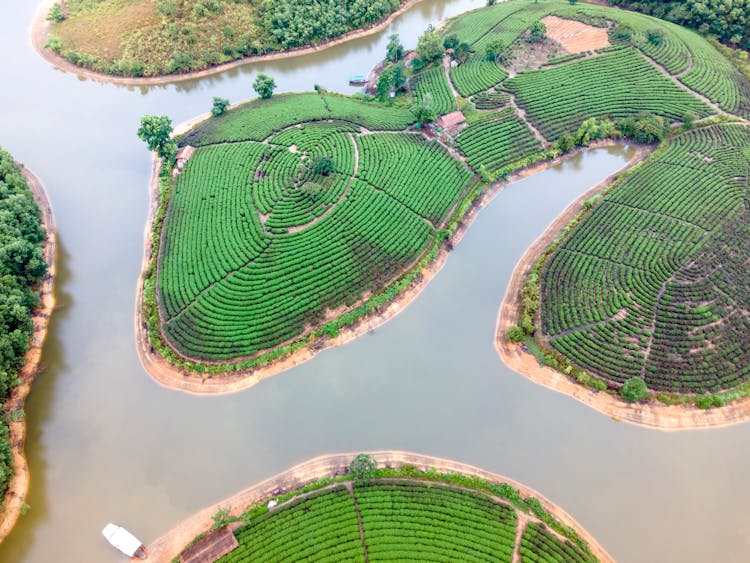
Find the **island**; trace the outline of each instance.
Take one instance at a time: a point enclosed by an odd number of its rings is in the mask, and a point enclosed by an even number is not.
[[[201,0],[195,3],[176,0],[44,0],[37,12],[31,31],[32,42],[40,55],[58,68],[102,81],[142,85],[174,82],[212,75],[244,64],[303,55],[379,32],[420,0],[350,0],[343,2],[328,0],[272,0],[240,2],[233,0]]]
[[[420,560],[480,560],[517,561],[614,562],[611,556],[567,513],[529,488],[500,475],[454,461],[401,451],[385,451],[362,454],[343,454],[319,456],[249,488],[189,518],[149,546],[149,560],[191,562],[207,557],[225,563],[261,560],[292,561],[312,556],[317,560],[337,561]]]
[[[718,282],[724,298],[716,297],[709,276],[735,275],[747,256],[741,232],[747,195],[747,119],[750,112],[750,83],[724,55],[694,31],[646,15],[597,5],[512,0],[460,15],[438,31],[428,27],[412,54],[389,48],[373,95],[340,96],[317,87],[315,92],[265,97],[193,121],[174,138],[180,152],[156,161],[152,183],[153,203],[139,300],[138,341],[146,369],[162,383],[193,392],[230,392],[246,387],[368,331],[399,312],[437,272],[479,209],[511,180],[535,172],[579,150],[619,142],[639,145],[636,160],[617,178],[593,189],[565,221],[566,242],[561,238],[529,274],[529,283],[515,281],[499,322],[498,345],[506,362],[525,374],[539,362],[557,369],[573,395],[579,387],[626,413],[648,411],[657,398],[672,413],[682,413],[690,402],[695,420],[741,395],[750,364],[739,338],[747,319],[747,285],[739,278]],[[710,262],[721,247],[732,261],[713,272]],[[693,372],[683,369],[677,354],[689,355]],[[647,349],[658,362],[649,367],[642,357]],[[561,229],[560,224],[544,238],[549,244]],[[652,426],[676,426],[654,420]]]

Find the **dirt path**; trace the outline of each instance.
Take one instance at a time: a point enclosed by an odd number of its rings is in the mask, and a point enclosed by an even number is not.
[[[389,26],[397,18],[422,0],[407,0],[395,11],[385,18],[369,27],[352,31],[338,38],[327,41],[315,46],[302,47],[280,52],[248,57],[199,71],[176,75],[161,76],[145,78],[115,76],[82,68],[72,63],[49,49],[45,48],[52,26],[45,18],[57,0],[43,0],[36,12],[30,28],[30,37],[32,45],[42,58],[60,70],[101,82],[107,82],[122,85],[144,86],[175,83],[207,77],[248,64],[286,59],[316,53],[344,43],[378,33]]]
[[[322,477],[333,477],[348,474],[348,468],[356,453],[346,453],[320,456],[302,463],[250,487],[193,515],[153,542],[148,549],[150,561],[167,563],[183,549],[196,535],[209,529],[213,523],[212,518],[219,508],[229,508],[231,514],[237,516],[244,512],[247,507],[288,491],[297,489]],[[573,528],[589,546],[593,554],[603,563],[614,563],[613,559],[599,543],[569,514],[534,490],[504,476],[469,465],[450,460],[402,451],[379,451],[370,453],[380,466],[397,468],[409,463],[424,471],[433,468],[442,473],[458,473],[469,476],[475,476],[490,482],[506,483],[518,489],[523,497],[537,498],[545,509],[562,523]],[[535,518],[529,516],[526,520]]]
[[[51,204],[41,181],[28,170],[23,168],[22,173],[27,182],[42,213],[42,221],[47,237],[43,244],[43,253],[49,269],[42,281],[40,289],[41,307],[32,313],[33,333],[30,342],[30,347],[25,357],[25,363],[19,373],[21,384],[12,390],[3,407],[4,414],[22,410],[36,376],[39,372],[43,345],[46,337],[49,318],[55,306],[54,281],[56,266],[56,228]],[[3,499],[0,511],[0,543],[4,540],[12,530],[24,507],[29,485],[30,476],[24,451],[26,432],[25,417],[9,423],[10,439],[13,455],[13,465],[14,475]]]
[[[518,318],[520,290],[532,265],[582,207],[584,201],[597,193],[614,178],[611,177],[589,190],[568,206],[529,248],[516,265],[498,314],[495,342],[496,349],[504,362],[515,371],[535,382],[555,391],[566,394],[616,420],[667,431],[722,427],[745,422],[750,418],[750,398],[737,400],[723,407],[704,410],[693,406],[675,405],[671,406],[656,402],[631,404],[605,392],[597,392],[583,386],[552,368],[540,366],[534,356],[523,350],[521,346],[507,341],[505,335],[509,327],[515,324]],[[650,152],[649,147],[641,147],[637,155],[626,167],[631,167],[645,158]]]
[[[521,108],[517,105],[514,94],[509,94],[509,104],[513,109],[515,113],[526,125],[536,138],[541,144],[543,148],[547,148],[551,144],[533,124],[527,118],[526,111]]]

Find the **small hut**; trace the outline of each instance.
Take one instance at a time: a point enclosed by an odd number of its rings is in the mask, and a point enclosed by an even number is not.
[[[185,166],[195,151],[195,147],[187,145],[180,148],[177,153],[176,160],[176,165],[177,173],[183,170]]]
[[[455,111],[448,114],[441,116],[435,123],[438,130],[449,136],[456,136],[466,125],[466,120],[461,111]]]
[[[238,547],[238,542],[233,533],[226,527],[222,527],[208,534],[191,546],[180,555],[180,563],[213,563],[223,556],[232,551]]]

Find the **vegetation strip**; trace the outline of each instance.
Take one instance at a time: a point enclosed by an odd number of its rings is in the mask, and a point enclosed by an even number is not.
[[[211,528],[234,521],[241,517],[260,526],[240,527],[234,532],[242,539],[245,533],[266,534],[267,525],[295,510],[308,510],[305,522],[313,526],[318,525],[316,514],[323,514],[322,508],[329,491],[336,491],[339,481],[348,487],[354,478],[353,493],[359,508],[350,508],[352,532],[348,545],[358,548],[359,559],[363,559],[355,510],[361,513],[370,560],[377,561],[381,549],[392,549],[393,542],[409,541],[399,530],[391,541],[383,533],[391,533],[379,524],[404,520],[402,525],[427,541],[433,536],[432,527],[422,528],[418,521],[429,513],[423,510],[417,515],[406,508],[414,501],[420,504],[429,494],[441,498],[428,504],[437,519],[449,518],[450,513],[461,513],[461,518],[452,525],[449,519],[440,525],[464,527],[470,514],[482,518],[481,513],[487,509],[500,511],[522,524],[537,522],[535,531],[546,529],[544,542],[551,544],[543,552],[553,553],[566,547],[574,552],[591,551],[580,560],[613,561],[610,555],[568,514],[534,491],[502,476],[471,466],[448,460],[404,452],[392,451],[362,455],[346,454],[322,456],[306,462],[264,481],[196,514],[154,542],[149,548],[150,559],[166,562],[183,550],[185,546]],[[384,492],[394,502],[407,503],[402,511],[396,511],[381,520],[382,510],[390,510],[380,503]],[[370,464],[350,475],[354,460],[373,459],[382,469],[376,469]],[[238,550],[221,561],[239,561],[246,551]],[[295,526],[285,528],[284,536],[304,533]],[[534,539],[527,524],[524,535],[527,547]],[[268,513],[266,502],[273,498],[280,503]],[[490,530],[477,522],[476,535]],[[349,494],[343,491],[336,496],[344,503]],[[514,547],[510,544],[505,560],[509,561]],[[510,532],[506,537],[515,544],[515,532]],[[443,541],[453,536],[446,530]],[[247,544],[241,539],[241,547]]]
[[[26,424],[23,408],[34,380],[40,369],[42,349],[47,333],[50,317],[55,306],[54,283],[56,268],[56,229],[53,212],[49,198],[41,181],[26,168],[22,168],[21,172],[41,212],[40,217],[46,236],[42,244],[43,259],[48,266],[39,286],[40,305],[33,312],[33,329],[22,367],[18,373],[19,384],[13,387],[10,393],[3,403],[3,414],[7,416],[18,413],[22,416],[11,418],[8,424],[8,439],[12,448],[12,476],[3,495],[0,511],[0,543],[4,540],[12,530],[20,516],[29,508],[25,501],[29,485],[29,472],[24,450],[26,434]]]

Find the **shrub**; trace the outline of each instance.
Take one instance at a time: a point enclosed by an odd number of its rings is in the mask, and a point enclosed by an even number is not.
[[[65,15],[62,9],[62,6],[59,2],[54,4],[50,10],[46,19],[53,22],[58,23],[62,22],[65,18]]]
[[[647,386],[644,380],[639,377],[632,377],[624,383],[620,393],[623,398],[629,402],[635,402],[644,400],[649,395]]]
[[[508,330],[506,334],[506,338],[511,342],[518,343],[523,342],[526,336],[524,329],[519,326],[511,326]]]
[[[370,484],[377,468],[377,463],[369,454],[358,454],[350,464],[350,473],[353,475],[355,484],[361,486],[366,486]]]
[[[213,117],[217,117],[225,113],[229,105],[229,100],[224,98],[214,97],[213,100],[213,105],[211,110],[211,114]]]

